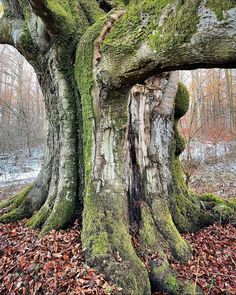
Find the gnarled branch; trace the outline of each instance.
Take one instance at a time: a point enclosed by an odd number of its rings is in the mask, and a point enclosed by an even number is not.
[[[84,33],[85,29],[89,26],[89,21],[85,12],[81,7],[80,2],[75,0],[71,1],[70,0],[64,1],[56,1],[56,4],[52,1],[44,0],[28,0],[35,14],[40,17],[43,22],[48,33],[52,36],[56,36],[64,33],[64,35],[68,36],[76,32],[80,35]]]
[[[50,35],[56,35],[60,33],[61,29],[61,25],[58,21],[55,14],[49,8],[47,4],[47,1],[41,0],[29,0],[31,6],[35,14],[41,18],[44,24],[47,31]]]
[[[127,6],[126,14],[116,23],[110,33],[104,41],[101,49],[102,59],[101,68],[103,69],[104,77],[104,81],[108,81],[114,86],[119,87],[124,84],[134,84],[143,79],[156,73],[170,70],[181,69],[191,69],[199,67],[234,67],[236,64],[236,4],[229,0],[225,1],[222,5],[220,1],[206,1],[202,0],[194,1],[190,0],[182,1],[174,1],[146,1],[138,1]]]

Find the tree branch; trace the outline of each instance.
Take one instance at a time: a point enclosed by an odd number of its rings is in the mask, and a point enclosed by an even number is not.
[[[65,1],[55,1],[41,0],[28,0],[32,8],[34,13],[41,18],[49,35],[53,36],[65,33],[67,36],[76,32],[82,34],[89,23],[85,13],[81,8],[79,2],[69,0]]]
[[[156,73],[172,70],[183,69],[192,69],[202,67],[236,67],[236,4],[229,0],[224,1],[224,5],[208,4],[203,0],[194,1],[190,0],[182,1],[175,1],[170,4],[162,4],[158,1],[140,1],[128,5],[125,15],[119,21],[115,22],[114,26],[102,44],[101,51],[102,56],[101,65],[104,75],[102,79],[110,82],[113,86],[120,87],[125,84],[134,84]]]
[[[44,24],[47,31],[50,35],[56,35],[60,33],[61,29],[61,25],[58,21],[54,13],[48,8],[47,1],[43,0],[29,0],[31,6],[35,14],[41,18]]]

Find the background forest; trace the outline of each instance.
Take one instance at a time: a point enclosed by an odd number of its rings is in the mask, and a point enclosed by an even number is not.
[[[32,68],[21,54],[12,47],[8,46],[0,46],[0,119],[1,123],[0,128],[0,138],[1,136],[0,149],[1,153],[23,149],[27,149],[30,155],[32,149],[43,145],[45,136],[44,115],[44,109],[41,91],[35,74]]]

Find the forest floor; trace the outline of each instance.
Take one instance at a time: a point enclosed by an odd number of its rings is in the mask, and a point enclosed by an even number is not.
[[[191,177],[189,183],[189,187],[194,191],[199,194],[210,193],[216,194],[224,198],[232,197],[236,197],[236,141],[232,142],[220,142],[216,144],[211,143],[207,142],[203,143],[199,142],[194,142],[191,144],[190,155],[191,159],[189,163],[189,170]],[[181,154],[182,165],[186,170],[186,162],[187,152],[186,150]]]
[[[75,294],[92,294],[96,295],[105,294],[122,294],[122,289],[108,283],[102,274],[96,273],[94,269],[88,267],[84,262],[84,255],[80,238],[80,225],[76,222],[73,227],[66,230],[57,231],[53,231],[40,240],[38,236],[38,231],[30,229],[24,226],[26,220],[6,225],[0,225],[0,294],[8,295],[9,294],[42,294],[49,295],[56,294],[60,295]],[[219,294],[236,294],[236,229],[231,225],[225,225],[215,224],[196,233],[186,233],[184,236],[192,246],[194,250],[194,254],[193,259],[186,264],[181,264],[170,257],[170,262],[173,268],[177,270],[181,279],[187,280],[191,280],[202,288],[206,294],[212,295]],[[165,293],[155,293],[155,295],[163,294]]]

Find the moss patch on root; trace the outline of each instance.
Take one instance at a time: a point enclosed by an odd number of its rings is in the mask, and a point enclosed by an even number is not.
[[[7,223],[19,220],[24,218],[29,217],[32,215],[31,211],[30,200],[28,197],[29,192],[32,188],[32,186],[28,186],[23,190],[13,197],[8,200],[10,201],[4,201],[0,204],[1,208],[6,208],[7,212],[0,217],[0,223]]]
[[[178,119],[182,117],[188,111],[189,107],[189,93],[186,87],[183,83],[180,82],[178,85],[178,88],[177,93],[175,99],[175,110],[174,115],[176,119]]]
[[[156,262],[158,263],[152,262],[151,264],[150,275],[150,279],[152,286],[153,291],[157,291],[155,290],[167,292],[169,294],[177,295],[181,294],[186,295],[193,295],[191,294],[199,295],[203,295],[203,292],[191,282],[181,280],[178,278],[178,274],[172,269],[171,269],[169,264],[167,260],[160,260]]]
[[[236,200],[233,198],[226,200],[223,199],[219,196],[212,194],[208,193],[210,194],[205,194],[201,196],[199,196],[199,199],[203,202],[204,206],[209,212],[209,214],[212,214],[215,221],[219,221],[224,222],[224,223],[229,222],[233,224],[236,224]]]
[[[38,211],[34,213],[32,217],[27,221],[26,226],[27,226],[34,229],[39,228],[44,224],[48,217],[50,213],[49,209],[45,208],[44,204]]]

